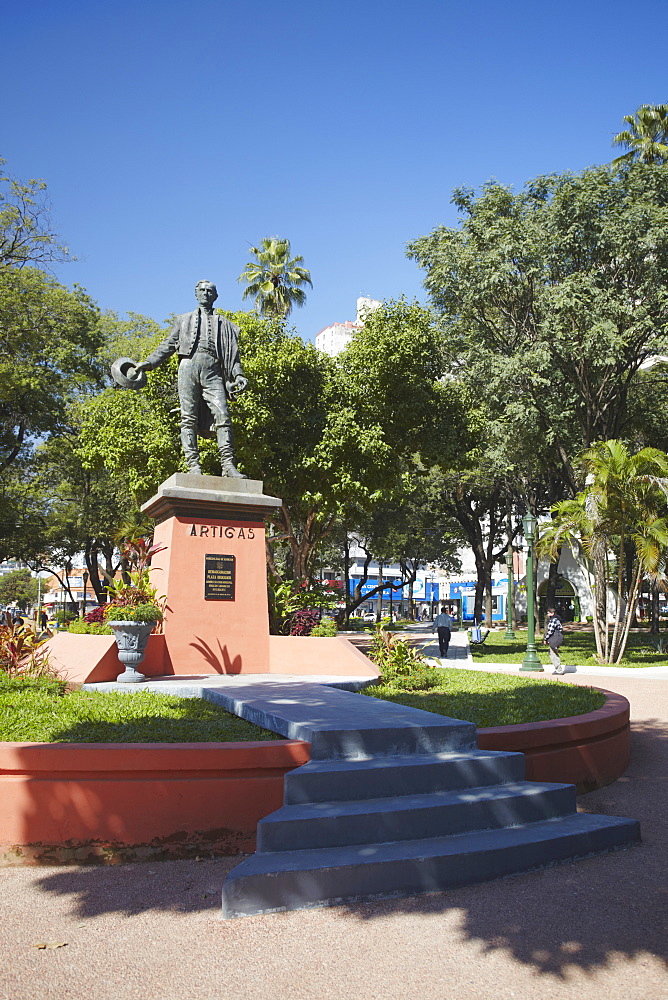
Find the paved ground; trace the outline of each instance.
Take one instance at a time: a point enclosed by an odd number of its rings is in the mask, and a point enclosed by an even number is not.
[[[477,670],[508,673],[528,676],[527,672],[519,671],[520,664],[513,664],[473,661],[470,654],[467,632],[463,630],[453,632],[447,659],[439,657],[438,641],[432,637],[426,626],[411,628],[410,635],[414,638],[419,636],[422,641],[419,647],[427,657],[439,660],[440,665]],[[649,679],[668,679],[668,666],[646,667],[635,668],[589,665],[591,666],[565,666],[568,681],[572,681],[574,674],[591,678],[630,677]],[[552,675],[552,666],[547,661],[543,676]],[[537,647],[545,652],[545,647]]]
[[[357,997],[363,1000],[479,1000],[623,1000],[668,1000],[668,684],[640,669],[605,685],[630,698],[634,728],[633,758],[627,774],[612,786],[579,798],[581,810],[638,817],[642,823],[643,845],[631,850],[456,891],[374,904],[220,921],[220,884],[235,859],[169,862],[111,867],[16,868],[0,870],[0,1000],[267,1000],[285,996],[297,1000]],[[590,685],[591,676],[570,675],[567,680]],[[59,948],[36,950],[34,944],[65,943]]]

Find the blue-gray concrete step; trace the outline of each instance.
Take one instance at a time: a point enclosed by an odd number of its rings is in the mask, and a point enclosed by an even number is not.
[[[357,694],[309,683],[253,682],[246,679],[231,678],[224,688],[203,689],[204,697],[238,716],[288,738],[309,741],[313,760],[336,759],[367,759],[372,757],[436,753],[476,748],[476,726],[471,723]]]
[[[475,750],[464,754],[444,752],[439,754],[381,757],[358,761],[313,761],[286,774],[284,785],[284,801],[286,805],[310,802],[343,801],[450,790],[523,780],[525,771],[525,756],[520,753]]]
[[[639,840],[639,824],[633,819],[576,813],[565,818],[499,830],[489,830],[448,837],[348,847],[274,853],[257,853],[229,872],[223,888],[223,916],[228,918],[248,915],[402,896],[449,889],[629,846]]]
[[[518,782],[459,790],[341,802],[322,802],[284,806],[260,821],[257,830],[257,852],[276,852],[383,843],[392,841],[449,836],[471,831],[519,826],[563,816],[576,811],[576,797],[574,785],[531,782]]]

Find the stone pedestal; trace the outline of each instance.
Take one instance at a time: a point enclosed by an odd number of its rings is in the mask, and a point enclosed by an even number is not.
[[[163,483],[154,497],[141,510],[157,521],[153,544],[166,547],[152,559],[151,579],[159,594],[168,597],[165,624],[165,660],[161,674],[268,673],[270,660],[266,576],[265,515],[282,504],[280,499],[264,495],[259,481],[176,473]]]

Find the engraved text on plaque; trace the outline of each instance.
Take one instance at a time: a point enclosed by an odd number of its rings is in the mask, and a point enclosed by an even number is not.
[[[233,601],[235,597],[235,556],[222,554],[206,554],[205,559],[205,569],[204,594],[205,600],[222,600]]]

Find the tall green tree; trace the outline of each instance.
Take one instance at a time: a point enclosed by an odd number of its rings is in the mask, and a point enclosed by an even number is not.
[[[43,267],[50,263],[70,259],[69,250],[61,242],[52,225],[44,181],[33,179],[23,182],[11,177],[3,168],[6,161],[0,158],[0,269],[28,266]]]
[[[312,284],[309,270],[303,267],[303,257],[298,255],[291,258],[291,248],[289,240],[277,237],[263,238],[259,247],[251,247],[251,252],[255,259],[247,263],[245,271],[240,275],[238,281],[248,284],[243,293],[243,298],[254,298],[256,311],[266,317],[287,317],[295,305],[300,306],[304,304],[306,296],[303,286]]]
[[[37,601],[38,593],[38,580],[33,578],[29,569],[19,569],[0,576],[0,604],[15,604],[25,612]]]
[[[582,455],[582,467],[586,486],[576,497],[557,504],[552,508],[552,519],[541,531],[539,551],[554,557],[559,544],[564,541],[582,550],[590,563],[596,613],[594,617],[597,652],[601,662],[619,663],[625,651],[641,579],[645,576],[656,578],[664,570],[668,543],[667,496],[668,492],[668,455],[656,449],[646,448],[632,455],[622,441],[610,440],[596,444]],[[606,599],[609,582],[616,589],[617,605],[612,635],[608,631]],[[631,549],[631,572],[625,580],[626,555],[629,544]],[[612,580],[610,572],[610,552],[615,552]]]
[[[652,105],[642,104],[633,115],[627,115],[622,119],[630,126],[613,137],[612,144],[628,148],[627,152],[613,160],[613,165],[636,162],[648,164],[662,164],[668,162],[668,104]]]
[[[357,523],[349,535],[365,554],[361,575],[343,613],[339,617],[346,618],[364,602],[386,589],[383,567],[396,563],[399,567],[399,582],[389,586],[399,600],[406,596],[412,601],[413,588],[419,568],[426,564],[434,565],[453,573],[462,569],[458,551],[464,539],[459,525],[443,508],[441,478],[436,470],[420,470],[413,468],[395,484],[394,490],[367,510],[348,510],[348,529],[353,521]],[[373,561],[379,564],[379,581],[375,588],[363,592]],[[377,615],[379,621],[381,616],[381,601],[379,601]]]
[[[97,308],[83,290],[75,288],[72,292],[33,266],[0,269],[0,473],[33,447],[38,439],[50,434],[60,433],[67,425],[67,408],[69,403],[83,393],[89,392],[101,383],[101,368],[98,355],[102,342]]]
[[[518,194],[497,183],[487,184],[478,196],[470,190],[457,190],[453,199],[463,217],[460,228],[441,227],[409,244],[409,253],[425,270],[425,284],[440,319],[458,377],[478,388],[480,398],[503,431],[504,444],[516,457],[518,474],[523,467],[559,469],[564,489],[573,497],[579,489],[573,458],[596,442],[628,434],[628,399],[641,364],[652,355],[666,353],[668,314],[668,173],[661,167],[636,164],[621,171],[597,166],[578,175],[566,174],[537,178]],[[488,423],[490,436],[496,434],[495,423]]]
[[[396,461],[393,473],[401,469],[404,461],[419,452],[425,459],[436,452],[441,456],[447,454],[454,459],[471,445],[469,413],[471,399],[461,383],[452,377],[442,335],[432,313],[415,302],[400,299],[385,302],[381,307],[368,314],[363,328],[358,331],[338,361],[359,419],[366,426],[378,426],[384,441],[391,448]]]

